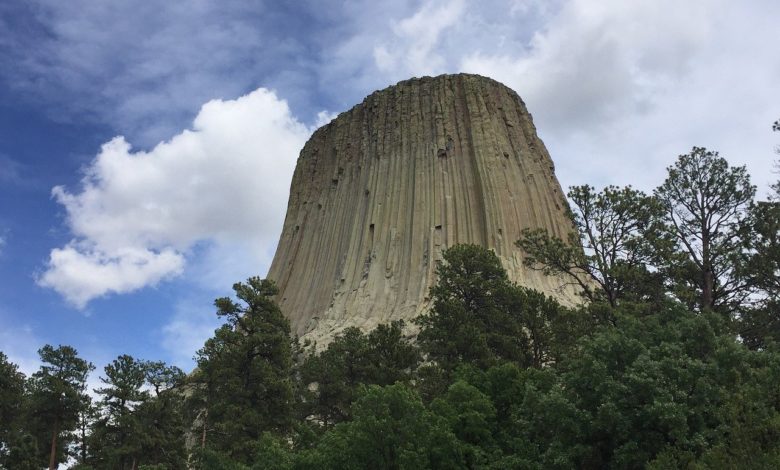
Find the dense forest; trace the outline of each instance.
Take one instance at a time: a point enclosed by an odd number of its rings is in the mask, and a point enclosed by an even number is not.
[[[274,301],[274,283],[254,277],[233,286],[235,297],[215,300],[217,314],[225,322],[196,354],[198,368],[189,375],[164,363],[120,356],[101,373],[102,387],[88,395],[85,380],[94,367],[69,346],[40,348],[41,369],[27,378],[0,353],[0,468],[26,470],[68,461],[73,469],[439,469],[780,468],[780,332],[780,182],[766,200],[759,200],[745,168],[731,166],[715,152],[697,147],[670,166],[665,180],[651,195],[629,187],[572,187],[568,193],[575,230],[565,241],[538,230],[526,230],[516,244],[525,251],[527,265],[578,286],[584,298],[580,306],[564,306],[549,297],[511,282],[494,252],[471,244],[447,248],[431,293],[431,310],[410,326],[396,321],[367,332],[348,328],[323,349],[291,337],[289,324]]]

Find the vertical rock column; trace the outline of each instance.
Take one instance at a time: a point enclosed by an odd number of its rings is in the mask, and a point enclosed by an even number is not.
[[[485,77],[462,74],[407,80],[373,94],[314,133],[301,152],[293,178],[284,227],[268,277],[278,282],[280,307],[290,320],[295,333],[323,344],[346,327],[355,326],[368,330],[380,323],[416,317],[429,306],[428,290],[435,282],[435,268],[444,248],[460,243],[474,243],[494,249],[513,280],[571,303],[576,298],[571,290],[561,290],[562,281],[522,266],[523,252],[514,246],[523,228],[540,227],[564,238],[573,227],[566,214],[567,206],[549,156],[520,97],[508,87]]]

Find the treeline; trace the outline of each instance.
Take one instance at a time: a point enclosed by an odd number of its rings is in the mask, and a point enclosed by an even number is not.
[[[188,424],[180,387],[184,384],[185,375],[180,369],[158,362],[137,360],[127,355],[121,355],[105,367],[101,381],[104,386],[93,391],[99,399],[94,401],[87,392],[87,379],[94,366],[78,356],[77,351],[69,346],[54,347],[47,345],[39,350],[42,366],[28,379],[0,351],[0,469],[39,470],[44,467],[57,468],[60,463],[77,462],[72,468],[120,469],[157,468],[183,469],[188,456],[183,438]],[[143,466],[144,462],[155,462],[158,466]]]
[[[86,376],[92,367],[67,346],[41,348],[42,368],[28,379],[0,355],[0,467],[30,470],[71,458],[78,469],[387,469],[751,468],[780,468],[780,309],[780,183],[768,201],[755,201],[755,190],[744,167],[732,167],[716,153],[697,147],[670,167],[665,182],[650,195],[629,187],[572,187],[569,194],[575,231],[564,241],[539,230],[526,230],[517,244],[526,251],[526,264],[575,285],[585,298],[581,306],[567,307],[540,293],[512,283],[494,252],[468,244],[446,249],[431,296],[432,309],[409,326],[397,321],[366,333],[349,327],[321,351],[292,337],[289,324],[273,300],[277,290],[271,281],[254,278],[234,285],[235,298],[216,299],[215,306],[224,323],[197,353],[198,368],[188,376],[172,366],[121,356],[106,368],[95,404],[86,395]]]

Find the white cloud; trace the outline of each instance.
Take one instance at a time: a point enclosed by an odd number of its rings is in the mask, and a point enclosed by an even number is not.
[[[66,209],[68,225],[75,238],[65,247],[52,250],[46,271],[39,278],[39,284],[55,289],[74,305],[82,309],[91,299],[111,293],[126,293],[183,273],[186,258],[199,248],[203,256],[241,246],[246,267],[255,266],[249,274],[257,274],[268,262],[268,248],[276,244],[284,215],[291,176],[298,153],[311,131],[292,116],[286,103],[273,92],[262,88],[234,101],[213,100],[203,106],[191,130],[186,130],[148,151],[133,151],[124,138],[118,137],[105,144],[88,169],[77,193],[62,187],[54,187],[53,196]],[[204,271],[224,271],[221,259],[211,256],[212,262]]]
[[[59,292],[71,303],[79,308],[84,308],[90,300],[108,293],[127,293],[149,285],[155,285],[161,280],[181,274],[184,266],[184,256],[171,248],[159,252],[139,247],[119,247],[108,252],[93,248],[91,242],[74,242],[63,248],[51,250],[49,268],[39,280],[41,285],[53,288]]]
[[[338,113],[333,113],[326,110],[322,110],[317,114],[316,121],[314,127],[317,128],[321,127],[327,124],[338,116]]]
[[[462,57],[462,69],[485,73],[515,87],[523,96],[540,104],[536,112],[556,126],[598,125],[628,112],[641,112],[651,101],[658,89],[674,83],[688,71],[694,54],[714,38],[713,9],[704,8],[704,1],[695,1],[677,5],[674,16],[669,14],[672,2],[643,0],[634,2],[573,0],[564,5],[560,12],[535,33],[526,50],[496,55],[487,49]]]
[[[464,0],[450,0],[446,2],[427,2],[413,15],[391,24],[394,37],[389,44],[380,44],[375,47],[373,57],[378,68],[381,72],[404,73],[412,73],[418,75],[433,75],[443,72],[446,64],[445,59],[437,50],[442,33],[456,24],[466,9]]]
[[[702,0],[683,2],[660,0],[618,1],[570,0],[540,28],[523,49],[495,52],[486,46],[451,59],[460,61],[462,70],[491,76],[511,86],[524,98],[557,165],[561,179],[568,184],[633,184],[648,189],[662,181],[668,163],[695,144],[718,150],[734,164],[747,164],[757,183],[766,184],[760,179],[770,168],[771,135],[769,125],[780,110],[771,97],[780,96],[780,57],[770,48],[780,37],[772,19],[780,13],[777,2],[742,3]]]
[[[518,52],[522,49],[535,30],[558,10],[560,0],[484,0],[480,2],[453,0],[435,0],[404,2],[376,2],[358,0],[347,3],[334,4],[329,10],[338,15],[339,34],[334,36],[320,52],[321,58],[317,72],[322,92],[332,96],[346,108],[374,90],[414,76],[459,72],[462,57],[479,52],[489,52],[493,54]]]

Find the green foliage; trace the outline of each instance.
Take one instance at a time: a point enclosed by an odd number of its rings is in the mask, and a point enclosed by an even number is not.
[[[100,403],[101,414],[92,424],[87,443],[88,452],[82,454],[79,461],[103,468],[132,469],[142,465],[151,468],[159,467],[171,470],[186,468],[187,455],[184,446],[184,435],[188,425],[183,418],[181,397],[176,389],[182,383],[184,376],[181,370],[158,361],[152,362],[139,360],[127,355],[121,355],[105,367],[101,380],[106,386],[95,391],[102,396]],[[152,387],[153,395],[144,390],[145,386]]]
[[[0,351],[0,469],[4,466],[13,440],[18,436],[21,428],[21,404],[24,396],[25,388],[25,377],[18,369],[17,365],[10,362],[5,354]]]
[[[745,343],[754,348],[763,348],[772,340],[780,340],[780,202],[776,201],[757,202],[751,207],[750,216],[746,222],[747,229],[746,244],[747,253],[741,276],[759,292],[761,296],[750,308],[743,309],[740,316],[739,332]]]
[[[38,441],[34,436],[25,433],[17,436],[11,443],[8,454],[8,458],[4,463],[5,466],[0,468],[4,468],[16,470],[40,470],[42,467],[42,459],[40,454],[41,450],[38,445]]]
[[[236,283],[233,287],[239,303],[226,297],[215,300],[218,316],[225,318],[226,324],[220,327],[197,354],[199,371],[195,393],[200,399],[197,405],[205,408],[206,413],[202,414],[202,423],[209,447],[241,462],[250,463],[253,453],[253,443],[266,431],[280,433],[290,431],[292,423],[293,389],[291,379],[292,358],[289,323],[272,299],[278,290],[271,281],[253,277],[245,283]]]
[[[575,400],[562,384],[558,375],[552,370],[521,370],[506,366],[502,369],[490,369],[486,375],[490,394],[504,418],[497,432],[503,455],[494,465],[495,469],[511,465],[541,469],[556,468],[560,469],[581,467],[587,448],[583,443],[586,437],[585,414],[577,408]]]
[[[444,263],[437,268],[439,283],[430,290],[434,305],[429,314],[420,317],[417,321],[421,328],[418,341],[423,351],[446,371],[453,371],[458,365],[466,363],[485,368],[503,361],[516,362],[524,366],[541,366],[556,359],[567,344],[565,337],[569,334],[571,315],[555,301],[537,292],[522,288],[510,282],[497,256],[490,250],[474,245],[457,245],[443,252]]]
[[[457,439],[449,430],[444,420],[427,410],[416,393],[402,383],[385,387],[369,386],[353,406],[353,420],[336,426],[331,432],[325,434],[316,448],[302,454],[297,468],[336,469],[356,469],[373,468],[392,469],[465,468]]]
[[[592,302],[603,301],[614,307],[622,299],[639,300],[657,297],[662,288],[658,275],[647,270],[646,265],[657,259],[662,248],[670,243],[668,238],[658,237],[661,232],[660,216],[664,210],[656,199],[628,186],[623,188],[609,186],[597,193],[592,186],[571,186],[568,195],[574,206],[571,215],[577,231],[564,240],[552,235],[543,229],[525,229],[516,244],[528,253],[524,263],[531,268],[543,270],[547,275],[558,275],[568,279],[578,287],[586,298]]]
[[[225,454],[206,448],[195,450],[192,460],[192,468],[196,470],[248,470],[248,467],[236,462],[231,458]]]
[[[587,333],[591,328],[591,320],[584,315],[582,311],[568,309],[562,306],[554,299],[538,291],[515,286],[512,291],[514,300],[512,306],[515,313],[519,315],[522,329],[528,336],[529,344],[530,366],[538,368],[558,363],[574,348],[577,339]]]
[[[91,445],[90,440],[92,429],[100,416],[100,407],[95,404],[90,396],[85,396],[78,413],[77,425],[74,434],[75,441],[70,450],[70,455],[77,461],[79,465],[86,468],[89,456],[91,455],[90,450]]]
[[[350,407],[357,395],[359,386],[363,384],[389,385],[399,381],[408,381],[420,360],[419,352],[403,335],[404,322],[394,322],[389,325],[381,325],[366,335],[357,328],[349,328],[335,338],[327,349],[318,354],[312,352],[306,359],[301,368],[301,381],[306,391],[304,398],[304,415],[317,417],[327,427],[350,418]]]
[[[142,458],[150,467],[154,465],[170,470],[182,469],[186,468],[187,453],[184,444],[185,433],[189,430],[190,424],[184,419],[183,406],[183,391],[184,373],[176,366],[167,366],[163,361],[144,362],[145,381],[147,385],[152,387],[154,395],[148,398],[134,410],[143,430],[142,449]]]
[[[473,386],[464,381],[460,380],[452,384],[443,396],[433,401],[431,405],[431,411],[444,418],[449,428],[460,442],[460,446],[466,466],[471,469],[488,463],[490,456],[489,452],[494,446],[493,432],[495,428],[496,410],[489,397]]]
[[[692,307],[696,305],[701,309],[714,309],[726,315],[731,314],[748,293],[747,286],[738,275],[739,249],[744,243],[742,227],[747,214],[746,210],[754,198],[756,188],[751,183],[745,167],[730,167],[727,161],[715,152],[695,146],[689,154],[680,155],[674,165],[668,168],[668,177],[654,193],[665,207],[665,217],[669,233],[676,240],[676,251],[679,258],[668,257],[665,267],[670,284],[678,298]]]
[[[269,433],[264,433],[258,443],[258,449],[254,459],[255,465],[251,468],[254,470],[292,470],[294,461],[294,455],[291,448],[285,442]]]
[[[121,355],[104,368],[105,377],[100,379],[107,387],[96,389],[96,393],[103,396],[102,400],[110,419],[117,420],[148,397],[148,393],[141,389],[145,381],[145,364],[129,355]]]
[[[767,347],[771,344],[780,340],[780,302],[777,297],[763,298],[755,305],[742,311],[739,320],[739,333],[745,345],[754,349],[763,349]]]
[[[145,381],[145,364],[128,355],[121,355],[104,368],[105,377],[101,377],[101,382],[107,386],[95,390],[102,398],[103,417],[95,423],[91,439],[94,456],[92,462],[101,467],[124,469],[133,466],[142,454],[143,427],[138,414],[133,411],[150,397],[142,388]]]
[[[37,447],[39,451],[39,465],[64,462],[67,456],[66,449],[71,440],[70,432],[74,430],[77,424],[79,411],[84,400],[87,376],[94,366],[80,357],[74,348],[60,345],[56,348],[50,345],[46,345],[38,351],[42,364],[39,370],[35,372],[28,383],[29,391],[28,399],[29,415],[28,431],[37,439]]]
[[[481,367],[488,367],[501,359],[514,360],[524,363],[530,362],[527,334],[522,329],[518,317],[511,309],[513,287],[495,254],[491,251],[475,245],[458,245],[443,252],[444,263],[437,268],[439,283],[430,290],[434,305],[430,313],[417,319],[421,329],[418,340],[423,350],[445,370],[452,370],[460,363],[472,363]]]

